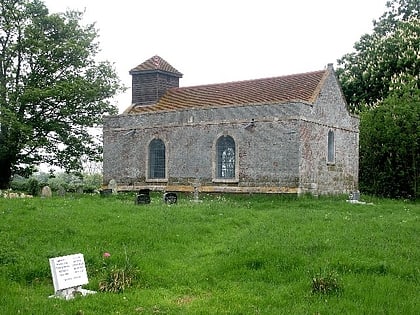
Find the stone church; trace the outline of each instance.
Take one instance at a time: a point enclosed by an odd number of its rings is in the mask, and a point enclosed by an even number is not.
[[[324,70],[259,79],[186,87],[179,87],[180,72],[159,56],[154,56],[131,70],[132,82],[132,104],[123,114],[104,117],[103,136],[104,145],[103,162],[104,186],[112,179],[117,182],[118,190],[137,190],[147,188],[153,190],[184,192],[196,192],[329,194],[347,193],[358,189],[359,119],[350,114],[331,63]]]

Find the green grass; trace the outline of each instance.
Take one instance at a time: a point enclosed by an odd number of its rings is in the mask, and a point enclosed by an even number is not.
[[[273,195],[235,196],[206,196],[201,203],[191,202],[189,196],[181,196],[177,204],[169,206],[162,203],[160,195],[154,194],[150,205],[135,205],[133,195],[122,195],[103,198],[92,196],[40,199],[0,199],[0,314],[273,314],[418,314],[420,309],[419,299],[420,287],[420,204],[380,199],[371,200],[373,205],[348,204],[344,198],[296,198]],[[68,301],[47,298],[54,293],[48,258],[75,253],[84,254],[89,280],[83,288],[98,291],[100,282],[111,267],[125,268],[127,262],[137,273],[132,286],[121,293],[98,292],[97,294]],[[312,291],[313,278],[322,279],[332,274],[336,276],[339,289],[327,294]],[[103,259],[103,252],[110,252],[111,258]]]

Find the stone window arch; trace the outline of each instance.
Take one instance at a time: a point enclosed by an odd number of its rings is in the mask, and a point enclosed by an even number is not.
[[[148,162],[148,179],[166,179],[166,148],[164,142],[160,139],[154,139],[149,143]]]

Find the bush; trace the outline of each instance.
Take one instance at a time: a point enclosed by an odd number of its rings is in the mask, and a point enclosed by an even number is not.
[[[28,187],[27,190],[28,194],[35,196],[37,196],[39,195],[40,187],[38,180],[34,178],[30,178],[27,183]]]
[[[83,191],[86,193],[92,193],[100,188],[102,184],[102,175],[100,174],[84,174],[83,179]]]
[[[312,293],[319,293],[324,294],[339,293],[342,289],[340,284],[339,281],[337,272],[333,271],[328,271],[326,272],[320,272],[313,276],[312,281]]]
[[[392,94],[376,107],[362,113],[360,127],[360,189],[365,193],[383,197],[415,199],[419,197],[420,177],[419,167],[420,153],[420,130],[419,126],[420,114],[420,93],[418,89],[407,84],[400,89],[394,89]]]
[[[28,191],[28,179],[25,178],[21,176],[17,175],[18,176],[14,176],[13,180],[10,183],[10,188],[15,191],[25,192]]]
[[[60,173],[53,175],[46,173],[40,173],[28,178],[16,175],[10,183],[10,188],[16,191],[26,192],[35,196],[39,195],[40,188],[47,185],[55,192],[77,192],[92,193],[100,188],[102,184],[102,174]]]
[[[126,289],[132,286],[134,281],[136,277],[137,271],[134,267],[132,267],[128,260],[127,253],[125,259],[125,263],[123,267],[118,267],[117,264],[112,264],[112,258],[109,257],[112,256],[108,253],[104,253],[104,259],[103,268],[104,274],[103,278],[99,283],[99,291],[103,292],[122,293]]]
[[[99,291],[103,292],[122,293],[125,289],[130,287],[133,283],[136,274],[134,269],[129,266],[127,266],[120,268],[114,266],[106,273],[105,277],[99,284]]]

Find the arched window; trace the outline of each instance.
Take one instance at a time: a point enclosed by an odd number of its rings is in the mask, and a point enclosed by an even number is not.
[[[331,130],[329,130],[328,135],[328,145],[327,158],[327,162],[330,163],[334,163],[335,161],[335,147],[334,132]]]
[[[217,156],[217,178],[230,179],[235,178],[235,162],[236,158],[235,151],[235,143],[232,137],[228,136],[223,136],[218,139],[216,144]]]
[[[166,178],[166,168],[165,145],[163,141],[159,139],[155,139],[150,142],[149,147],[149,178],[153,179]]]

